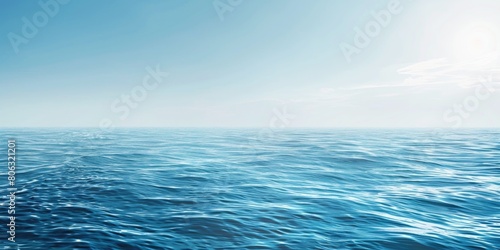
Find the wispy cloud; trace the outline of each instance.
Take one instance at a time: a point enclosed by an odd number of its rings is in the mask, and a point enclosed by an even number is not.
[[[500,75],[500,58],[496,55],[486,56],[466,61],[454,61],[447,58],[437,58],[410,64],[394,71],[395,77],[400,77],[402,80],[389,82],[384,79],[370,83],[348,87],[324,88],[317,90],[317,92],[296,100],[297,102],[306,104],[325,105],[350,106],[354,105],[359,101],[375,98],[394,98],[405,95],[411,95],[423,92],[434,92],[437,94],[445,90],[456,90],[462,88],[471,88],[487,82],[491,85],[499,85]]]
[[[481,78],[489,78],[489,82],[495,83],[500,80],[500,61],[497,54],[488,56],[466,61],[455,61],[445,58],[438,58],[414,63],[399,69],[394,73],[399,76],[403,76],[403,80],[392,82],[387,82],[382,79],[378,82],[349,87],[341,87],[336,90],[353,91],[367,91],[377,89],[393,89],[394,93],[387,93],[392,96],[397,95],[397,91],[405,93],[405,88],[422,87],[432,88],[444,85],[450,85],[454,87],[470,88],[479,85]]]
[[[416,63],[398,70],[399,74],[408,76],[403,82],[403,86],[452,84],[465,88],[476,86],[481,83],[477,80],[483,77],[492,77],[496,79],[500,70],[500,63],[497,54],[488,56],[481,57],[465,61],[454,61],[444,58],[434,59]]]

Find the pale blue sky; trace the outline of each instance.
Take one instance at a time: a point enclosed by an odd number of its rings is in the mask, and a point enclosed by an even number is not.
[[[499,46],[500,1],[457,1],[453,0],[419,1],[364,0],[352,1],[244,0],[232,7],[227,0],[213,1],[121,1],[73,0],[66,4],[47,0],[53,16],[48,15],[38,1],[22,1],[6,0],[0,2],[0,57],[0,127],[33,126],[99,126],[105,119],[115,126],[266,127],[284,109],[294,118],[281,127],[499,127],[500,88],[496,87],[500,67],[496,57]],[[390,20],[377,31],[366,45],[347,60],[341,48],[343,43],[355,46],[356,30],[378,21],[371,13],[389,13]],[[148,69],[158,67],[169,74],[156,88],[142,92],[147,94],[129,104],[122,98],[140,87]],[[32,23],[37,16],[42,24],[31,38],[23,35],[24,17]],[[214,7],[214,2],[220,3],[232,11],[222,13]],[[13,44],[13,36],[26,42]],[[392,13],[389,6],[397,6],[398,12]],[[43,15],[48,17],[45,25]]]

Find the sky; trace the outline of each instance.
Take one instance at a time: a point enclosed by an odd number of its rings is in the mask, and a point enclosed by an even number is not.
[[[463,1],[459,0],[412,1],[382,0],[335,1],[329,0],[206,0],[97,1],[57,0],[25,1],[3,0],[0,6],[0,127],[292,127],[442,127],[447,128],[500,127],[500,97],[498,52],[500,45],[500,2],[496,0]]]

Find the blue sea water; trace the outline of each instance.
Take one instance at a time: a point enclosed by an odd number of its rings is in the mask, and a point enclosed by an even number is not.
[[[7,241],[7,198],[2,199],[0,244],[8,249],[46,250],[59,249],[365,249],[500,249],[500,130],[459,130],[451,132],[436,130],[287,130],[264,135],[255,129],[119,129],[109,132],[92,129],[1,129],[0,136],[3,150],[0,159],[4,167],[0,174],[1,196],[8,195],[6,158],[7,138],[16,138],[17,152],[16,245]]]

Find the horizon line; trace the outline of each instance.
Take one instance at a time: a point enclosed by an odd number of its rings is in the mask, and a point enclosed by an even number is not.
[[[268,127],[248,126],[120,126],[112,128],[103,128],[96,126],[32,126],[4,127],[0,126],[0,129],[99,129],[105,131],[110,131],[116,129],[261,129],[282,130],[305,129],[431,129],[452,130],[475,129],[500,129],[500,127],[462,127],[458,128],[444,127],[310,127],[295,127],[273,128]]]

